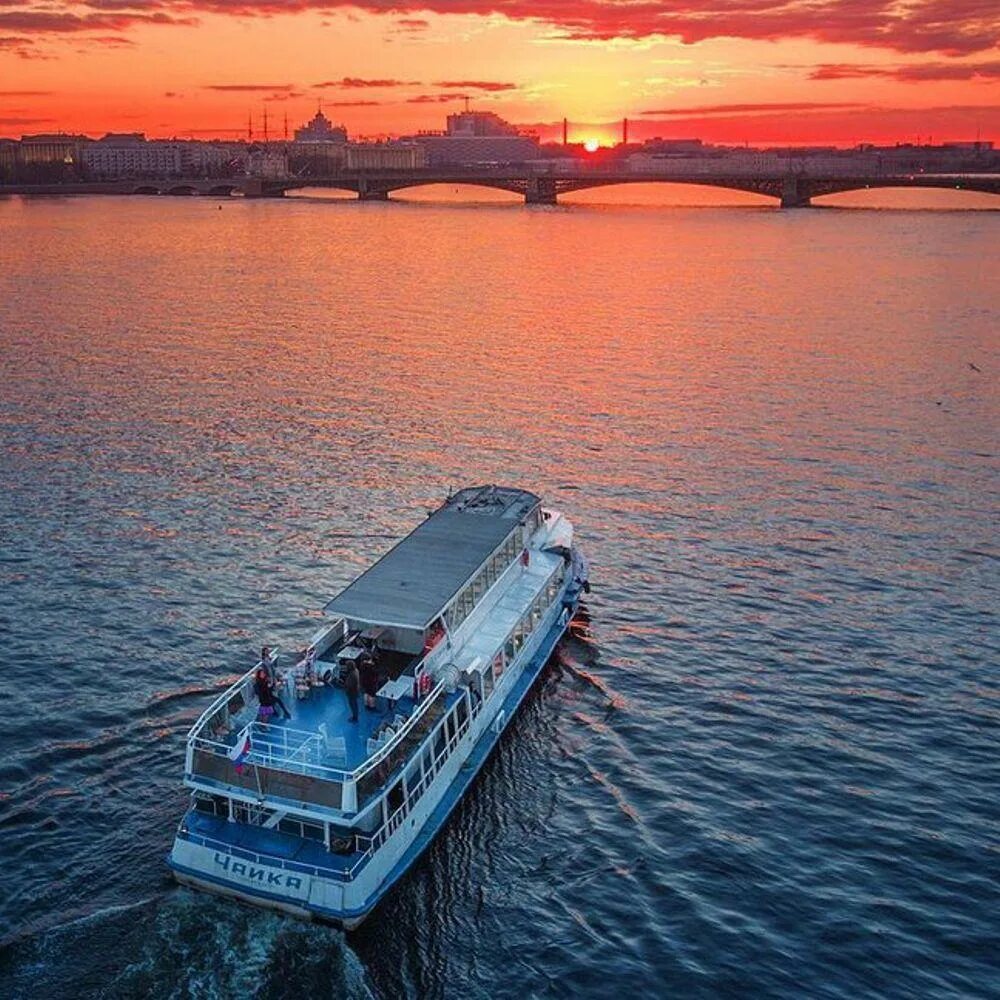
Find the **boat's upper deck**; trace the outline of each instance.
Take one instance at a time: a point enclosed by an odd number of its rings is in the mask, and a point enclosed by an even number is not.
[[[482,565],[531,513],[540,506],[540,498],[526,491],[494,486],[466,488],[453,496],[369,569],[326,605],[326,612],[353,622],[373,623],[422,632],[436,619]]]
[[[377,708],[367,708],[363,696],[358,697],[358,722],[351,723],[349,704],[344,690],[340,687],[321,685],[309,689],[304,697],[281,696],[292,717],[287,720],[277,714],[266,724],[255,724],[256,748],[265,760],[269,755],[276,761],[286,758],[348,772],[356,770],[375,752],[375,741],[399,719],[408,719],[417,705],[410,695],[391,702],[386,698],[377,698]],[[224,743],[234,747],[240,733],[234,731],[225,736]]]

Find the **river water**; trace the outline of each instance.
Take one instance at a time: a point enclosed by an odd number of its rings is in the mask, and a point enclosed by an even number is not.
[[[531,209],[504,203],[354,204],[310,197],[274,203],[193,199],[0,200],[0,636],[5,698],[0,779],[0,995],[7,997],[719,997],[985,997],[997,991],[1000,682],[997,677],[1000,219],[996,212],[598,205]],[[366,926],[350,936],[174,888],[163,861],[186,800],[180,782],[185,732],[215,694],[248,665],[261,642],[301,645],[328,599],[456,486],[480,481],[527,485],[572,517],[594,568],[588,618],[563,645],[445,832]]]

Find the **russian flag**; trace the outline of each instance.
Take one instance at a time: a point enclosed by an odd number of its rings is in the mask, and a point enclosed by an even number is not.
[[[228,752],[227,757],[236,764],[236,769],[237,773],[242,773],[242,765],[251,752],[252,746],[250,736],[250,725],[247,725],[240,733],[234,745]]]

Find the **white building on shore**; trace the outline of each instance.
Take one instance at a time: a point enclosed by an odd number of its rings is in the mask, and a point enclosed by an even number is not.
[[[108,134],[101,139],[81,144],[79,155],[81,168],[85,174],[96,179],[138,177],[176,177],[219,176],[240,171],[245,163],[246,151],[243,143],[221,142],[201,142],[190,140],[147,140],[142,133]]]

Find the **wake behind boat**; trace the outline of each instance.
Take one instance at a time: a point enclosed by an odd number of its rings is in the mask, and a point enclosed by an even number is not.
[[[563,515],[543,508],[539,497],[520,489],[486,486],[466,488],[453,496],[324,608],[333,619],[316,633],[296,665],[284,672],[268,654],[208,708],[188,736],[184,781],[193,793],[167,862],[180,882],[303,916],[324,918],[350,928],[358,925],[433,839],[478,772],[568,625],[587,582],[587,562],[573,546],[573,527]],[[276,717],[282,705],[292,718]]]

